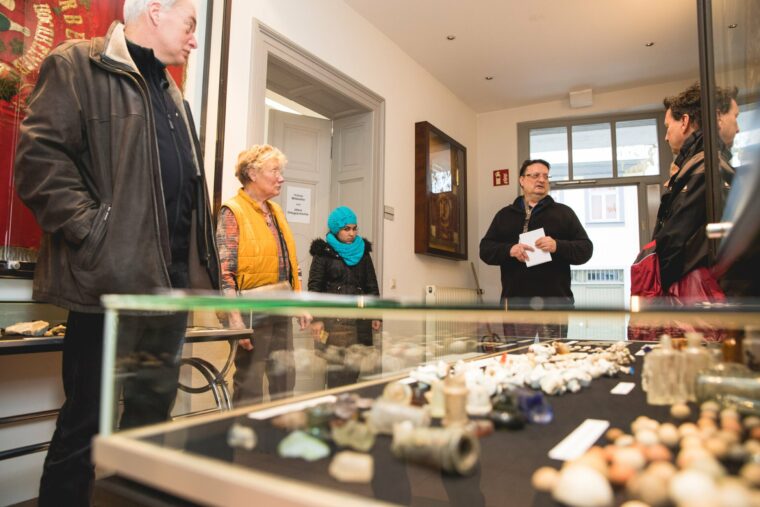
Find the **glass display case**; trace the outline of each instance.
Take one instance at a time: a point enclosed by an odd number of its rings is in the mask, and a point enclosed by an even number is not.
[[[470,505],[554,505],[549,494],[534,491],[530,479],[536,468],[561,464],[570,448],[584,446],[576,441],[558,445],[579,428],[626,428],[640,415],[671,421],[670,406],[648,405],[641,387],[642,355],[656,343],[626,340],[628,327],[649,328],[675,334],[701,330],[710,353],[721,353],[724,346],[760,324],[758,306],[747,303],[674,308],[651,302],[635,303],[631,312],[602,309],[509,308],[478,305],[433,305],[358,297],[339,297],[269,293],[242,298],[174,293],[152,296],[108,296],[100,436],[94,446],[95,463],[136,487],[148,487],[196,504],[237,505],[318,505],[466,503]],[[542,354],[576,360],[608,359],[596,377],[558,378],[537,374],[535,359]],[[478,411],[473,377],[495,388],[487,394],[512,393],[501,400],[491,397],[490,411]],[[231,311],[249,316],[252,329],[226,331],[222,329]],[[190,314],[192,323],[204,322],[213,329],[177,330]],[[411,426],[405,443],[393,423],[405,421]],[[546,339],[554,326],[565,326],[561,341]],[[455,423],[454,404],[467,409],[461,426]],[[605,439],[591,429],[586,446]],[[245,351],[237,342],[252,337],[253,351]],[[464,379],[460,385],[445,380],[455,374]],[[174,402],[173,420],[164,421]],[[419,441],[433,442],[420,451]],[[723,343],[707,341],[718,334]],[[520,410],[504,408],[511,403]]]
[[[709,231],[714,238],[721,238],[715,270],[716,274],[729,282],[726,288],[734,295],[757,295],[760,290],[760,276],[754,268],[760,255],[760,229],[757,218],[760,213],[756,190],[760,184],[760,73],[758,68],[760,57],[756,34],[760,26],[760,7],[757,3],[738,0],[714,0],[706,3],[705,25],[709,24],[712,31],[704,50],[712,66],[708,68],[708,86],[721,88],[734,94],[737,108],[726,114],[710,118],[716,150],[722,150],[722,157],[727,160],[734,172],[722,215]],[[716,191],[716,200],[722,196],[721,191]]]

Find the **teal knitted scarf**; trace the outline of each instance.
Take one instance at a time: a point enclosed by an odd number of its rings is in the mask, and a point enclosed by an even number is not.
[[[360,261],[364,254],[365,248],[365,242],[361,236],[356,236],[354,241],[351,243],[344,243],[337,239],[337,237],[331,232],[326,233],[326,241],[342,258],[348,266],[354,266]]]

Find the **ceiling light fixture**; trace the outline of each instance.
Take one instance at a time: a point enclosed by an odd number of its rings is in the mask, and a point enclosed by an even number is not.
[[[738,24],[734,23],[728,26],[729,29],[732,29],[737,28]]]
[[[655,42],[651,41],[645,43],[645,47],[651,47],[655,45]]]
[[[494,76],[487,76],[486,75],[485,80],[490,81],[494,79]]]
[[[452,34],[453,35],[447,35],[446,38],[447,40],[452,41],[456,39],[456,36]]]

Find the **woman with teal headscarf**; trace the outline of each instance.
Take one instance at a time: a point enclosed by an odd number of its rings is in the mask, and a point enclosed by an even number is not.
[[[327,220],[328,230],[324,240],[320,238],[313,240],[310,251],[313,258],[309,272],[308,291],[350,295],[380,295],[375,271],[371,256],[371,243],[359,235],[356,214],[347,206],[340,206],[331,212]],[[312,324],[312,331],[329,347],[335,347],[339,354],[348,347],[355,344],[372,346],[372,330],[380,330],[380,321],[373,321],[350,319],[326,319]],[[342,368],[333,364],[328,368],[327,385],[332,387],[354,383],[358,377],[359,372],[344,364]]]

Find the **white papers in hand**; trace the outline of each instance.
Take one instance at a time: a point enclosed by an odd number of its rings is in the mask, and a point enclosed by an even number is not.
[[[537,240],[545,236],[544,229],[540,228],[519,235],[519,242],[530,246],[534,248],[534,251],[526,251],[528,258],[525,266],[530,267],[552,261],[551,254],[536,247],[535,244]]]

